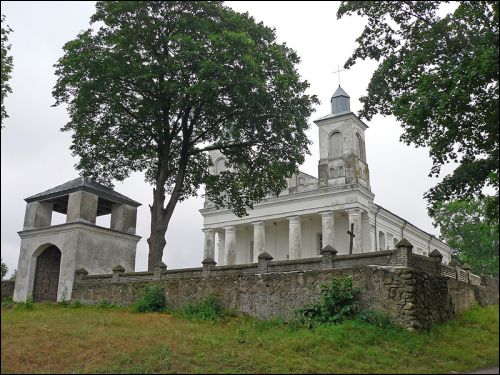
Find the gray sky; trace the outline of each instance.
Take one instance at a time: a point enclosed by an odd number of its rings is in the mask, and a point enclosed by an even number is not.
[[[22,230],[25,208],[25,198],[78,177],[74,166],[76,159],[70,154],[71,135],[59,130],[69,120],[64,107],[50,107],[54,102],[51,93],[55,80],[53,65],[62,54],[62,46],[68,41],[75,38],[78,32],[89,27],[89,18],[94,12],[94,2],[2,2],[1,7],[8,24],[14,31],[8,36],[15,65],[10,83],[13,92],[5,99],[8,117],[4,122],[5,127],[1,132],[1,251],[3,260],[12,272],[17,266],[20,241],[17,231]],[[339,2],[226,2],[239,12],[247,12],[265,24],[276,29],[279,40],[297,51],[302,60],[298,71],[310,84],[309,93],[317,95],[321,102],[310,120],[309,138],[313,142],[301,170],[316,176],[319,156],[317,128],[311,121],[330,112],[329,101],[338,84],[337,75],[331,73],[342,65],[355,49],[355,41],[364,26],[364,21],[356,16],[335,19]],[[402,130],[393,118],[377,116],[368,122],[369,128],[366,132],[366,149],[372,187],[376,202],[428,232],[438,234],[427,214],[423,193],[441,180],[427,177],[432,164],[427,149],[407,146],[398,140]],[[202,218],[198,210],[203,206],[203,198],[197,197],[180,203],[175,210],[166,235],[167,245],[162,259],[170,268],[199,267],[202,259]],[[142,238],[138,245],[136,270],[146,270],[148,249],[146,240],[149,236],[150,216],[148,206],[152,201],[152,187],[144,182],[142,174],[134,174],[122,183],[116,183],[115,190],[143,204],[139,207],[137,232]],[[370,77],[377,65],[374,61],[359,62],[351,70],[340,73],[341,85],[351,97],[351,109],[356,112],[361,108],[358,98],[365,94]],[[62,215],[54,214],[53,223],[63,222]],[[109,224],[109,217],[105,220],[98,220],[98,224]],[[450,164],[442,171],[448,173],[453,169]]]

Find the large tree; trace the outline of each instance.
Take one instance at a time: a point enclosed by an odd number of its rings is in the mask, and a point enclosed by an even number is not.
[[[498,277],[499,271],[499,224],[498,217],[493,222],[485,218],[485,208],[487,204],[484,198],[474,200],[454,200],[438,206],[435,212],[435,224],[440,226],[441,236],[450,246],[453,250],[452,255],[457,258],[460,262],[467,262],[473,271],[479,274],[486,274]]]
[[[153,185],[148,268],[153,268],[162,258],[167,228],[176,204],[189,196],[195,195],[201,184],[205,184],[206,193],[217,206],[226,205],[238,215],[244,215],[247,208],[270,193],[278,194],[286,185],[286,178],[303,162],[308,143],[305,131],[316,97],[304,94],[309,84],[301,80],[296,69],[299,59],[296,53],[285,45],[277,43],[274,30],[257,23],[248,15],[235,12],[218,2],[143,1],[139,2],[106,1],[96,3],[96,12],[91,19],[97,30],[86,30],[64,46],[64,55],[56,65],[57,82],[53,92],[57,105],[67,102],[70,120],[62,130],[73,131],[72,153],[80,157],[77,167],[83,174],[109,185],[114,180],[123,180],[133,171],[143,171],[147,182]],[[215,177],[207,173],[211,161],[206,151],[219,149],[225,155],[227,170]]]
[[[12,30],[5,22],[5,15],[1,15],[1,116],[2,128],[3,126],[3,120],[8,117],[5,107],[4,101],[8,93],[13,92],[8,82],[10,79],[13,66],[13,57],[9,55],[9,51],[11,47],[8,43],[8,35]]]
[[[354,13],[368,17],[367,25],[357,40],[358,44],[353,54],[345,64],[346,69],[352,67],[358,59],[374,59],[380,62],[369,83],[367,95],[361,98],[363,105],[360,115],[368,119],[377,114],[394,115],[403,127],[402,140],[409,144],[429,147],[433,163],[429,176],[438,176],[443,165],[451,161],[459,162],[458,167],[440,183],[426,193],[429,204],[429,212],[432,216],[440,203],[457,198],[481,197],[484,186],[492,186],[497,195],[486,208],[491,220],[498,216],[499,128],[499,46],[498,1],[464,1],[456,3],[452,12],[446,13],[442,8],[444,1],[342,1],[337,14],[337,18]]]

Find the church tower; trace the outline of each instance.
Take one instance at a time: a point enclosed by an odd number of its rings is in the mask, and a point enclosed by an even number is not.
[[[366,158],[365,143],[365,130],[369,127],[350,110],[350,96],[339,86],[331,98],[331,113],[314,121],[318,128],[319,132],[320,158],[318,167],[319,187],[350,185],[359,184],[370,191],[369,171]]]

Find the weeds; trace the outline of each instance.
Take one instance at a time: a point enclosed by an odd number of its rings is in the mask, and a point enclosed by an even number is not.
[[[137,312],[164,312],[166,309],[166,300],[164,291],[161,287],[157,286],[150,286],[146,291],[143,297],[134,303],[133,310]]]

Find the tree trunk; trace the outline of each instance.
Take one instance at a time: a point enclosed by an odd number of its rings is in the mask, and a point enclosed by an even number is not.
[[[167,178],[166,171],[167,167],[165,161],[168,156],[168,146],[162,160],[160,158],[159,173],[156,183],[156,187],[153,191],[153,204],[150,208],[151,212],[151,234],[148,240],[149,247],[148,270],[152,271],[157,264],[162,260],[163,251],[166,244],[165,237],[169,222],[171,218],[176,205],[180,197],[184,181],[189,155],[189,149],[193,123],[188,127],[188,119],[191,108],[189,107],[185,112],[182,120],[183,136],[180,159],[175,184],[170,198],[166,208],[164,208],[165,196],[165,185]]]
[[[149,245],[148,270],[152,271],[157,264],[162,260],[163,250],[166,244],[165,236],[168,226],[168,222],[166,219],[165,211],[163,207],[165,198],[165,192],[163,186],[158,187],[158,184],[156,189],[153,189],[153,204],[150,208],[151,214],[151,234],[147,241]]]

